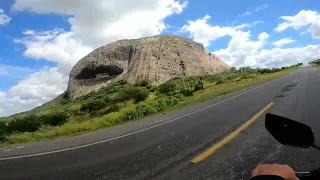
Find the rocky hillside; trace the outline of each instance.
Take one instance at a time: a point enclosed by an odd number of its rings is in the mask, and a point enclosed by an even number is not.
[[[214,55],[206,51],[202,45],[191,40],[176,36],[156,36],[147,38],[128,40],[122,40],[105,45],[95,50],[79,61],[73,68],[71,72],[68,87],[68,92],[71,98],[75,98],[86,94],[103,86],[108,82],[114,79],[118,79],[123,78],[129,82],[134,82],[140,79],[146,79],[155,84],[163,83],[175,77],[212,75],[217,73],[229,71],[228,65]]]

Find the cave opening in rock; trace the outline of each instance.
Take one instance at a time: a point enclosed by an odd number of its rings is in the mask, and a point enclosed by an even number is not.
[[[83,69],[80,73],[80,74],[76,76],[76,79],[80,80],[91,79],[100,78],[104,78],[109,76],[112,77],[118,75],[120,75],[123,71],[124,70],[116,66],[112,66],[110,65],[108,66],[100,66],[92,68],[88,68],[88,67]]]

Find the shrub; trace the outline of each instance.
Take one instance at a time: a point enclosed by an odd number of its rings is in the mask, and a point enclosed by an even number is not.
[[[185,97],[183,94],[179,93],[175,94],[174,97],[177,97],[175,98],[179,99],[179,101],[183,101]]]
[[[136,110],[129,110],[131,111],[127,111],[125,114],[125,120],[127,121],[136,119],[140,117],[140,115],[137,111],[136,113]]]
[[[174,82],[172,81],[170,81],[159,85],[157,90],[161,93],[164,94],[169,94],[170,92],[174,92],[176,90],[176,86]]]
[[[66,108],[67,115],[70,116],[74,116],[81,115],[84,113],[78,108],[77,108],[70,107]]]
[[[44,122],[43,123],[43,124],[52,126],[56,126],[61,125],[67,122],[67,120],[69,117],[67,113],[62,111],[58,111],[56,112],[52,112],[54,113],[47,114],[40,116],[39,120]]]
[[[200,80],[199,79],[195,85],[194,90],[194,91],[198,91],[204,89],[204,85],[202,81]]]
[[[10,134],[13,132],[33,132],[39,129],[41,126],[43,122],[39,120],[39,119],[37,116],[32,114],[33,115],[28,115],[21,118],[17,118],[9,122],[7,127],[6,130],[7,133]]]
[[[169,101],[167,101],[167,105],[171,107],[172,106],[173,106],[177,105],[180,101],[177,97],[171,96],[169,97]]]
[[[118,86],[119,84],[120,86],[128,84],[129,83],[125,80],[120,80],[116,82]]]
[[[168,97],[166,96],[164,97],[162,97],[156,100],[153,105],[156,109],[158,111],[162,111],[166,109],[168,105],[167,103],[168,101]]]
[[[64,100],[68,100],[72,97],[70,97],[70,93],[67,91],[65,91],[62,96],[62,97]]]
[[[147,99],[150,93],[147,89],[143,87],[127,86],[119,90],[118,95],[116,98],[116,101],[119,102],[128,101],[126,100],[134,99],[136,103],[143,101]]]
[[[136,111],[139,115],[140,116],[146,116],[151,115],[157,112],[157,109],[151,105],[149,104],[141,104],[136,107]]]
[[[181,88],[180,91],[180,93],[184,95],[185,97],[192,96],[194,91],[193,89],[189,88]]]
[[[81,106],[80,110],[84,112],[90,112],[95,110],[102,109],[105,105],[106,107],[106,102],[100,99],[94,99],[96,100],[91,100],[81,105]]]
[[[98,117],[101,117],[102,116],[110,113],[119,111],[121,107],[117,105],[114,105],[110,106],[108,108],[102,109],[98,111],[94,111],[89,114],[94,117],[100,116]]]
[[[135,84],[135,86],[147,87],[149,85],[149,81],[146,79],[141,79],[137,80],[137,82]]]
[[[6,138],[5,134],[6,135],[7,122],[3,121],[0,121],[0,142],[4,141]]]
[[[149,84],[145,87],[151,92],[155,92],[156,86],[152,85],[153,84]]]

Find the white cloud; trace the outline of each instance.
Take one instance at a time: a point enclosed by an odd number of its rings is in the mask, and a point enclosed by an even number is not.
[[[8,24],[11,20],[11,18],[5,14],[3,9],[0,9],[0,26],[3,25],[4,25]]]
[[[67,76],[63,76],[60,72],[58,72],[57,68],[44,68],[36,73],[30,75],[25,79],[18,84],[14,86],[7,92],[0,92],[0,109],[3,109],[5,111],[0,112],[0,116],[10,115],[10,114],[24,111],[29,110],[53,99],[60,94],[64,92],[67,86],[68,78]]]
[[[272,43],[275,47],[280,47],[284,45],[290,44],[294,42],[295,42],[297,41],[291,38],[283,38],[285,39],[281,39]]]
[[[45,68],[21,81],[19,84],[11,88],[7,93],[7,98],[0,101],[0,109],[5,109],[0,116],[31,109],[48,101],[65,91],[67,87],[68,75],[73,65],[84,56],[94,49],[100,46],[117,40],[124,39],[139,38],[147,36],[157,35],[170,26],[164,23],[164,19],[168,16],[181,13],[188,3],[175,0],[134,0],[130,1],[124,0],[110,0],[106,1],[94,0],[90,1],[84,0],[58,0],[54,1],[38,0],[16,0],[13,9],[17,11],[27,11],[46,14],[53,13],[60,15],[67,16],[71,27],[69,32],[62,29],[56,29],[45,31],[40,31],[28,30],[22,33],[26,36],[20,39],[16,39],[15,42],[25,45],[24,57],[25,56],[39,60],[44,60],[56,63],[58,67],[50,68]]]
[[[268,5],[264,5],[266,4],[256,7],[253,9],[249,11],[247,11],[242,14],[238,15],[239,16],[248,16],[254,13],[258,12],[267,8],[268,8]]]
[[[0,90],[0,100],[5,99],[6,95],[6,92],[1,92]]]
[[[36,34],[36,32],[32,30],[27,30],[22,33],[25,35],[30,35],[31,36]]]
[[[259,34],[259,41],[253,41],[248,38],[242,37],[236,37],[231,40],[227,48],[212,52],[227,62],[231,66],[241,67],[241,66],[264,67],[280,67],[295,64],[301,62],[306,63],[311,60],[320,58],[320,54],[318,53],[320,50],[320,45],[309,45],[304,47],[288,48],[283,49],[281,48],[264,49],[268,35],[264,34],[265,35]]]
[[[255,54],[259,52],[264,46],[267,42],[269,36],[268,34],[264,32],[262,33],[258,36],[258,40],[256,41],[251,40],[250,37],[251,36],[250,32],[242,32],[235,36],[229,41],[228,46],[226,49],[222,49],[214,52],[212,52],[221,58],[227,63],[232,66],[255,66],[256,64],[255,60],[245,58],[250,54]]]
[[[240,29],[248,28],[252,26],[250,23],[243,23],[245,24],[241,24],[234,27],[235,30]]]
[[[23,39],[14,40],[17,43],[23,44],[26,48],[24,52],[24,56],[39,60],[43,60],[42,59],[56,63],[57,63],[59,72],[66,76],[68,75],[71,69],[76,62],[93,50],[91,47],[84,46],[80,40],[76,41],[73,36],[75,35],[71,32],[65,32],[60,29],[54,29],[54,30],[38,32],[28,30],[22,33],[26,35]]]
[[[208,21],[211,17],[207,14],[204,18],[198,19],[195,21],[188,21],[188,24],[183,26],[180,31],[183,31],[188,32],[193,39],[198,42],[203,44],[204,46],[208,46],[210,43],[210,41],[213,41],[219,38],[226,36],[235,36],[240,33],[242,33],[243,32],[238,29],[241,29],[245,27],[248,27],[248,24],[244,24],[233,27],[228,27],[212,26],[208,24]]]
[[[125,0],[110,0],[106,1],[96,0],[67,0],[69,1],[61,0],[50,1],[38,0],[16,0],[16,1],[13,7],[16,10],[26,10],[38,13],[54,13],[62,15],[67,15],[71,16],[68,20],[71,26],[71,30],[74,34],[75,38],[82,40],[85,44],[94,48],[116,40],[128,38],[138,38],[158,34],[168,26],[164,22],[165,18],[171,15],[181,13],[187,3],[181,3],[175,0],[133,0],[129,1]]]
[[[224,27],[218,26],[213,26],[207,23],[212,18],[208,15],[205,16],[205,17],[198,19],[194,21],[188,21],[188,23],[182,27],[180,31],[184,32],[188,32],[191,38],[192,38],[196,41],[203,44],[205,47],[209,46],[210,42],[222,37],[228,36],[233,37],[238,36],[244,33],[242,29],[250,28],[258,24],[263,23],[259,21],[255,21],[251,23],[245,23],[237,25],[236,26],[237,21],[232,22],[233,26],[228,26]]]
[[[265,22],[261,21],[254,21],[253,24],[255,25],[259,24],[263,24]]]
[[[320,54],[318,53],[320,50],[320,45],[309,45],[304,47],[289,48],[283,49],[279,48],[267,49],[258,48],[253,51],[247,53],[246,54],[242,47],[237,50],[232,50],[229,45],[228,49],[223,49],[213,52],[213,53],[225,60],[230,66],[234,66],[239,67],[243,66],[262,67],[280,67],[295,64],[301,62],[306,63],[311,60],[320,58]],[[243,45],[251,41],[242,41]]]
[[[300,62],[307,62],[313,59],[320,58],[320,45],[310,45],[303,47],[290,48],[284,49],[278,48],[268,49],[264,49],[268,43],[269,35],[268,33],[264,32],[258,35],[257,40],[252,40],[250,31],[246,32],[239,30],[235,27],[227,27],[213,26],[208,23],[209,16],[206,16],[205,18],[194,21],[189,21],[182,29],[190,33],[191,37],[195,40],[207,46],[210,45],[210,42],[224,36],[231,36],[231,39],[228,44],[227,48],[218,50],[213,52],[215,54],[226,62],[231,66],[241,67],[241,66],[264,67],[278,67],[290,65]]]
[[[309,31],[314,39],[320,39],[320,15],[318,12],[309,10],[301,10],[299,13],[293,16],[281,16],[280,18],[285,21],[281,23],[275,28],[275,31],[280,32],[281,32],[289,28],[294,28],[292,29],[298,30],[307,26],[309,27],[307,31],[308,33]],[[306,33],[301,33],[304,34]]]
[[[40,71],[31,75],[25,79],[21,81],[18,85],[12,87],[9,91],[10,94],[14,96],[18,96],[21,100],[40,99],[44,101],[50,100],[60,94],[66,89],[66,85],[69,79],[57,71],[57,68],[45,68]]]

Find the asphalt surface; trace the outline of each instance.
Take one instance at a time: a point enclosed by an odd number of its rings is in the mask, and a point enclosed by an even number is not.
[[[269,112],[303,122],[311,126],[315,134],[316,140],[320,145],[320,109],[320,70],[312,67],[305,67],[298,71],[277,80],[263,85],[259,85],[215,99],[157,116],[108,129],[75,137],[64,138],[59,140],[17,145],[0,149],[0,178],[5,180],[14,179],[229,179],[249,179],[252,170],[258,163],[287,163],[297,171],[306,171],[320,167],[320,155],[313,149],[301,149],[283,146],[276,142],[268,133],[264,127],[264,114],[257,119],[254,123],[229,142],[220,148],[204,160],[196,164],[191,163],[192,159],[217,143],[250,119],[270,102],[276,103],[267,111]]]

